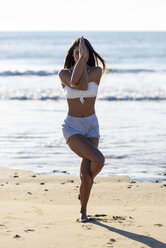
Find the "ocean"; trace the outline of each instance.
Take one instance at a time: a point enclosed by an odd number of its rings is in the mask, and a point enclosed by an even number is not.
[[[99,120],[101,137],[99,147],[106,158],[104,167],[99,176],[127,176],[136,181],[166,181],[166,32],[94,32],[76,31],[74,32],[0,32],[0,166],[16,169],[30,170],[36,173],[45,174],[56,174],[79,175],[80,158],[71,151],[66,144],[61,131],[61,125],[67,114],[67,105],[58,76],[58,72],[63,66],[65,55],[71,44],[74,40],[82,35],[89,40],[94,48],[105,60],[108,70],[101,80],[96,106],[96,113]]]

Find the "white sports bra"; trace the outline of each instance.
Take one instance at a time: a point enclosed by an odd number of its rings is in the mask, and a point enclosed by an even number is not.
[[[81,90],[73,89],[68,86],[65,86],[64,88],[65,96],[70,99],[76,98],[80,98],[81,103],[84,104],[85,102],[83,98],[86,97],[96,97],[97,95],[98,90],[98,86],[97,83],[93,82],[89,82],[88,85],[88,89],[83,91]]]

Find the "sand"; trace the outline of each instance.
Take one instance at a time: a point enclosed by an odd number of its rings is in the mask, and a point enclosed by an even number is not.
[[[88,206],[88,213],[91,221],[87,223],[79,223],[77,220],[79,217],[80,204],[77,198],[80,182],[78,177],[67,175],[63,176],[51,175],[39,175],[29,171],[16,170],[0,167],[0,248],[100,248],[106,248],[110,247],[119,248],[143,248],[147,247],[158,248],[166,248],[166,182],[160,183],[133,183],[129,177],[102,177],[98,176],[95,180]]]

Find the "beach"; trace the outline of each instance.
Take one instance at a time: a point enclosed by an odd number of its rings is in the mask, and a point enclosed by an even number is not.
[[[62,124],[68,112],[68,108],[63,90],[58,75],[58,71],[63,68],[64,61],[67,50],[75,39],[82,35],[90,41],[94,48],[105,60],[108,71],[103,75],[99,87],[95,110],[100,125],[100,137],[99,148],[105,157],[105,166],[99,175],[104,177],[121,176],[128,176],[138,182],[145,182],[166,181],[166,170],[165,153],[166,141],[165,137],[166,115],[166,58],[165,54],[166,46],[166,32],[92,32],[72,31],[70,32],[0,32],[0,155],[0,164],[5,167],[13,169],[29,170],[35,173],[64,175],[64,171],[71,176],[78,176],[80,160],[66,145],[62,132]]]
[[[135,182],[130,178],[126,176],[120,177],[96,177],[91,194],[88,207],[88,213],[90,221],[86,223],[80,223],[78,220],[80,207],[79,200],[77,199],[80,181],[78,176],[49,174],[45,175],[36,174],[30,171],[10,169],[4,167],[0,167],[0,245],[1,248],[23,248],[48,248],[75,247],[73,248],[98,247],[102,248],[111,247],[118,248],[125,247],[144,248],[148,247],[157,248],[162,248],[166,247],[166,214],[165,210],[166,202],[166,184],[163,182]]]
[[[166,135],[165,131],[166,121],[166,58],[165,54],[166,46],[166,32],[88,32],[84,31],[56,32],[0,32],[0,161],[0,248],[145,248],[166,248],[166,164],[165,159]],[[100,135],[99,148],[105,157],[105,163],[102,170],[95,180],[88,205],[88,217],[90,221],[86,223],[79,223],[80,204],[78,196],[80,182],[79,175],[80,158],[69,149],[62,134],[62,124],[68,112],[68,108],[63,90],[58,75],[59,70],[63,68],[64,61],[67,50],[73,41],[82,35],[89,40],[96,51],[104,58],[108,71],[103,76],[100,83],[95,109],[100,124]]]

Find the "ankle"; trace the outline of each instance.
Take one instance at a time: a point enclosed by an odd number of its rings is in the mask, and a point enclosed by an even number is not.
[[[83,213],[81,214],[86,213],[87,209],[86,211],[86,208],[81,208],[80,213]]]

